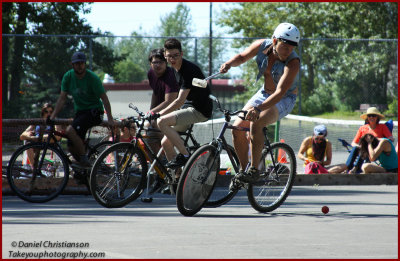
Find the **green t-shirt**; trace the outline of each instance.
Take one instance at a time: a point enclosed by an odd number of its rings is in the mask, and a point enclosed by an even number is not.
[[[105,92],[104,88],[100,79],[93,71],[87,70],[85,76],[81,79],[77,78],[75,74],[73,68],[64,74],[61,85],[61,90],[67,93],[73,97],[74,103],[74,110],[79,111],[97,108],[104,112],[103,104],[100,97]]]

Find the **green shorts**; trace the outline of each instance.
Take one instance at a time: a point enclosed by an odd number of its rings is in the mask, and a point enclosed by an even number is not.
[[[181,109],[175,111],[176,123],[176,125],[172,127],[177,131],[179,132],[183,132],[187,130],[190,126],[191,125],[195,123],[207,121],[209,119],[203,115],[203,114],[192,107],[187,107],[189,108]]]

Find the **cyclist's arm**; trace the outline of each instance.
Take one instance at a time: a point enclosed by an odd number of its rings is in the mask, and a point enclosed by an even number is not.
[[[111,107],[108,97],[106,93],[102,93],[104,94],[101,94],[100,99],[102,100],[105,110],[107,114],[108,121],[111,127],[112,126],[114,125],[114,121],[112,116]]]
[[[232,67],[236,67],[246,62],[252,58],[256,55],[259,49],[261,44],[263,43],[264,39],[260,39],[255,41],[248,47],[242,52],[236,55],[229,60],[223,64],[221,65],[220,70],[221,73],[225,73]]]
[[[158,112],[164,109],[169,106],[172,102],[176,100],[178,96],[178,92],[173,92],[171,93],[166,93],[164,97],[164,102],[161,103],[157,106],[151,109],[152,112]]]
[[[161,116],[162,115],[165,115],[180,108],[185,102],[188,95],[190,91],[190,89],[181,89],[178,94],[178,97],[168,106],[164,109],[159,112]]]
[[[50,117],[50,119],[54,120],[57,116],[58,114],[62,109],[63,108],[67,98],[67,92],[61,91],[60,95],[58,99],[54,110]]]

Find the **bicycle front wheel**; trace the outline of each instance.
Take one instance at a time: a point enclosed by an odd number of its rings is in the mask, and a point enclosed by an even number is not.
[[[227,203],[237,194],[238,190],[229,190],[229,184],[222,184],[223,182],[227,182],[229,176],[225,176],[217,174],[217,176],[216,187],[220,182],[219,186],[214,188],[209,198],[203,207],[218,207]],[[221,151],[220,156],[220,162],[218,165],[222,164],[232,166],[230,170],[232,176],[236,174],[228,155],[228,150],[233,158],[235,166],[240,166],[240,164],[236,153],[233,147],[228,145],[227,151],[225,148]],[[219,174],[219,168],[217,172]]]
[[[201,209],[211,194],[216,181],[217,170],[219,169],[219,158],[217,154],[217,149],[212,145],[204,145],[197,150],[189,159],[184,169],[178,184],[176,195],[177,199],[177,206],[180,213],[186,216],[192,216],[201,210]]]
[[[288,145],[284,143],[273,143],[271,146],[271,150],[264,150],[262,154],[260,166],[260,177],[258,181],[249,185],[247,193],[250,204],[256,210],[263,213],[272,211],[279,207],[285,201],[291,190],[293,185],[296,173],[296,159],[292,148]]]
[[[90,176],[90,186],[92,194],[97,202],[103,206],[109,208],[115,208],[122,207],[139,197],[143,190],[146,181],[147,165],[146,159],[143,153],[133,143],[118,143],[111,146],[98,156],[92,169]]]
[[[60,152],[57,148],[50,144],[44,152],[45,143],[30,143],[21,147],[15,151],[10,160],[7,169],[7,178],[11,189],[15,192],[17,196],[26,201],[34,203],[42,203],[50,201],[59,195],[63,191],[67,184],[69,177],[69,168],[67,160],[62,152]],[[40,166],[40,161],[44,155],[43,162]]]

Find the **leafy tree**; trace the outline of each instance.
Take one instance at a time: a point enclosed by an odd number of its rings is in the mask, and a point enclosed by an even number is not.
[[[219,24],[231,27],[230,33],[241,33],[247,37],[271,37],[274,29],[281,22],[288,21],[298,26],[301,32],[302,39],[300,47],[296,50],[300,53],[302,65],[301,72],[302,113],[311,115],[327,111],[342,110],[357,110],[360,103],[390,103],[394,98],[387,95],[398,95],[393,91],[398,86],[392,84],[393,78],[397,78],[392,67],[396,65],[396,52],[397,42],[369,41],[353,41],[331,40],[335,38],[370,39],[397,39],[398,10],[397,3],[388,2],[384,3],[306,3],[297,2],[293,3],[240,3],[238,7],[225,11],[219,20]],[[246,80],[255,78],[256,67],[255,63],[249,63],[243,66],[245,70],[244,76]],[[242,40],[234,42],[236,47],[249,46],[249,41]],[[310,40],[310,38],[329,38],[325,41],[319,40]],[[255,87],[250,89],[254,91]]]
[[[94,70],[101,68],[111,71],[113,70],[114,57],[112,51],[87,37],[61,37],[50,36],[44,37],[16,37],[3,37],[9,45],[9,50],[14,50],[11,57],[4,61],[3,65],[6,69],[6,79],[10,79],[10,83],[2,86],[10,93],[10,97],[3,96],[4,112],[4,118],[33,117],[38,117],[42,102],[55,102],[60,91],[60,85],[63,74],[70,69],[70,58],[75,51],[79,50],[83,51],[89,56],[90,45],[94,54],[92,64]],[[3,3],[3,16],[8,18],[2,28],[7,28],[9,33],[16,34],[49,35],[97,35],[86,22],[85,20],[79,17],[79,12],[86,13],[90,11],[89,4],[85,3],[77,3],[33,2],[31,3]],[[60,115],[61,117],[72,116],[73,111],[72,104],[68,103],[66,108]]]

